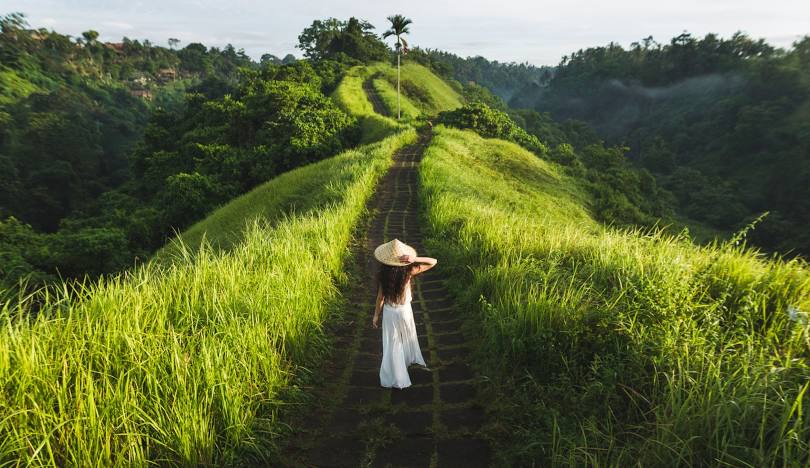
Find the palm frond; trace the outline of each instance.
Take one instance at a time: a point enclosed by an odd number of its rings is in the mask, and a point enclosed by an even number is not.
[[[395,14],[386,18],[391,22],[391,30],[396,35],[406,34],[410,32],[407,26],[413,23],[411,19],[407,18],[400,14]]]

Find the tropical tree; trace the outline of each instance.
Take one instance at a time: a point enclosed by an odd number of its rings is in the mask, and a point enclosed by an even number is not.
[[[386,38],[392,36],[396,36],[397,68],[397,114],[399,119],[401,115],[400,104],[400,69],[401,57],[403,53],[407,53],[408,47],[406,42],[402,35],[409,33],[408,25],[412,24],[412,20],[399,14],[396,14],[387,18],[391,23],[391,28],[383,33],[381,37]]]
[[[86,44],[90,45],[94,44],[99,36],[98,32],[94,30],[89,30],[82,33],[83,38],[84,37]]]
[[[308,58],[316,61],[321,59],[328,55],[328,48],[333,41],[340,37],[342,30],[346,27],[346,22],[333,18],[329,18],[325,20],[315,20],[310,27],[304,29],[299,36],[299,43],[298,48],[304,51],[303,55]]]
[[[347,21],[342,21],[332,18],[325,20],[316,20],[300,34],[298,48],[304,51],[304,56],[316,62],[323,60],[335,60],[343,62],[359,61],[364,63],[368,63],[385,60],[389,57],[389,48],[372,31],[375,27],[363,19],[352,17]]]

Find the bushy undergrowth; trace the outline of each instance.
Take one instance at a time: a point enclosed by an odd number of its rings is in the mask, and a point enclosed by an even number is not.
[[[456,110],[443,112],[439,115],[438,122],[447,125],[463,129],[471,129],[483,136],[489,138],[499,138],[515,142],[542,157],[548,155],[549,148],[536,137],[529,134],[515,123],[505,112],[492,108],[482,102],[474,102]]]
[[[0,315],[0,464],[78,466],[207,465],[262,465],[273,459],[275,438],[284,427],[278,416],[283,405],[296,397],[295,381],[325,347],[322,328],[335,294],[351,234],[377,181],[390,164],[392,151],[416,138],[411,130],[370,146],[351,151],[298,171],[318,171],[336,176],[318,188],[307,191],[309,197],[330,201],[318,210],[289,216],[279,223],[271,222],[288,211],[269,197],[267,207],[278,212],[249,223],[225,252],[208,248],[175,250],[175,255],[187,255],[181,262],[152,262],[131,271],[91,283],[70,285],[40,291],[35,297],[21,300],[13,307],[7,302]],[[275,184],[296,182],[295,171]],[[263,200],[254,198],[257,213]]]
[[[651,231],[606,229],[591,218],[587,192],[559,166],[540,159],[511,143],[483,139],[472,133],[440,127],[421,164],[421,194],[428,221],[428,248],[442,258],[453,287],[466,308],[477,315],[481,338],[478,361],[493,384],[495,417],[508,444],[500,447],[501,462],[511,465],[629,466],[715,465],[752,466],[806,466],[809,462],[810,423],[802,411],[810,402],[810,331],[804,311],[810,310],[810,274],[807,263],[765,258],[741,244],[694,246],[687,238]]]

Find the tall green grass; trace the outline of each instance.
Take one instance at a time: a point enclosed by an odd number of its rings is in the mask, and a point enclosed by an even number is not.
[[[293,214],[277,223],[271,221],[287,208],[262,189],[237,204],[239,213],[262,212],[246,205],[268,203],[270,212],[249,222],[238,235],[226,234],[229,250],[176,248],[174,255],[184,256],[184,261],[153,262],[117,276],[43,291],[12,306],[6,303],[0,315],[0,465],[142,466],[147,465],[250,465],[273,463],[276,437],[284,427],[279,417],[285,405],[296,398],[296,382],[325,349],[323,327],[336,294],[336,281],[341,277],[350,236],[377,181],[390,165],[392,151],[416,139],[411,129],[373,145],[363,147],[295,171],[282,184],[293,183],[313,170],[335,175],[318,188],[309,187],[309,196],[326,202],[320,209]],[[206,224],[209,233],[230,225],[213,219]],[[193,229],[186,239],[199,240]]]
[[[397,96],[396,85],[391,83],[387,79],[381,78],[373,78],[373,84],[374,88],[377,92],[390,115],[397,116]],[[399,102],[401,118],[406,121],[412,121],[417,118],[423,113],[404,95],[400,92]]]
[[[510,428],[497,434],[510,442],[499,449],[501,462],[512,465],[641,466],[703,465],[726,466],[807,466],[810,462],[810,423],[804,411],[810,403],[810,324],[789,318],[788,307],[810,311],[810,273],[804,261],[767,258],[739,243],[699,247],[683,236],[671,236],[656,230],[613,230],[591,220],[586,192],[554,166],[510,143],[483,139],[474,134],[440,127],[421,164],[421,192],[428,222],[428,247],[442,257],[454,290],[477,319],[481,340],[478,357],[499,398],[493,398],[498,427]]]
[[[423,114],[428,116],[437,114],[443,111],[452,110],[462,106],[463,102],[462,96],[446,82],[433,73],[427,68],[419,64],[407,62],[407,57],[405,63],[401,66],[400,83],[402,95]],[[393,88],[396,92],[397,74],[396,66],[385,64],[378,64],[368,67],[374,75],[383,77]],[[396,102],[393,100],[393,108],[396,109]]]
[[[442,111],[454,109],[461,106],[463,99],[457,91],[422,65],[408,63],[402,66],[401,77],[401,97],[402,121],[396,122],[396,68],[383,62],[370,65],[354,67],[347,72],[332,97],[343,110],[360,118],[364,142],[377,140],[395,131],[418,117],[435,115]],[[381,116],[375,112],[363,89],[363,82],[369,79],[373,80],[374,87],[389,112],[394,118]]]

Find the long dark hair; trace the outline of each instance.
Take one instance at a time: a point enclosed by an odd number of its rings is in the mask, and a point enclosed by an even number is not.
[[[405,285],[411,276],[412,265],[397,266],[393,266],[380,263],[376,278],[376,284],[382,288],[384,302],[392,304],[399,304],[404,303]]]

